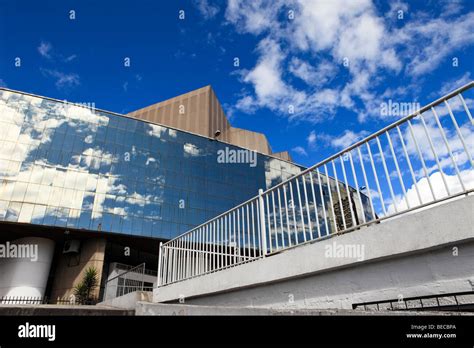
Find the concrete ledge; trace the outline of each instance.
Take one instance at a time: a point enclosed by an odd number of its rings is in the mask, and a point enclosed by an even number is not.
[[[113,307],[118,308],[134,310],[137,302],[141,301],[150,302],[152,301],[152,292],[139,291],[135,291],[125,295],[109,300],[101,302],[98,305]]]
[[[375,263],[385,260],[389,261],[423,253],[433,250],[474,241],[474,196],[469,196],[439,205],[378,224],[362,228],[353,232],[294,248],[266,258],[232,268],[155,289],[153,298],[153,302],[171,302],[183,297],[189,299],[262,286],[344,269],[358,269],[364,265]],[[365,259],[360,261],[353,258],[333,258],[325,257],[325,247],[334,243],[338,244],[363,245],[365,249]],[[468,253],[463,262],[474,262],[472,255]],[[364,279],[348,279],[349,282],[360,284]],[[406,277],[411,278],[416,277],[408,268]],[[467,281],[463,278],[458,280],[462,287]],[[402,264],[396,267],[407,267]],[[445,279],[450,278],[449,273]],[[458,291],[468,290],[464,288]]]
[[[134,315],[135,311],[133,310],[128,310],[90,305],[78,305],[74,306],[70,305],[0,305],[0,316],[129,316]]]
[[[395,316],[429,316],[433,315],[440,316],[467,315],[474,316],[474,313],[464,312],[440,312],[418,311],[367,311],[336,309],[327,310],[305,309],[282,309],[260,308],[233,307],[215,306],[177,304],[165,304],[142,302],[138,302],[136,309],[136,316],[148,316],[157,315],[168,316],[172,315],[183,316],[224,316],[229,315],[236,316],[273,316],[277,315],[286,316],[384,316],[388,315]]]

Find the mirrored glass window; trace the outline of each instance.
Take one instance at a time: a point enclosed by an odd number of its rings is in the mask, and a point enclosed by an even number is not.
[[[218,161],[221,151],[243,150],[232,145],[138,120],[50,100],[0,90],[0,100],[3,104],[0,125],[0,220],[127,234],[166,239],[173,237],[256,195],[260,188],[267,189],[301,170],[298,166],[258,153],[255,163],[235,163]]]

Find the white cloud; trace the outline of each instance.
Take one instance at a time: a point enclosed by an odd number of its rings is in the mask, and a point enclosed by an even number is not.
[[[363,130],[359,132],[354,132],[350,130],[345,130],[341,136],[337,137],[333,137],[326,135],[322,135],[322,138],[326,140],[333,148],[338,149],[343,149],[353,144],[367,136],[369,132]]]
[[[314,130],[312,131],[311,131],[307,138],[308,147],[313,148],[315,148],[314,147],[316,143],[316,134]]]
[[[297,9],[297,17],[292,25],[282,29],[277,19],[275,8],[282,7],[282,2],[272,3],[260,0],[247,6],[238,1],[229,1],[226,19],[234,24],[239,30],[259,34],[267,30],[269,34],[260,41],[259,48],[260,58],[254,68],[244,74],[243,81],[253,85],[258,107],[266,107],[285,114],[289,105],[295,106],[296,114],[290,114],[290,118],[305,118],[314,121],[333,116],[339,102],[350,108],[353,104],[352,95],[359,92],[358,97],[370,101],[373,96],[366,92],[373,81],[365,70],[373,70],[379,65],[396,71],[400,70],[400,63],[393,49],[385,48],[382,38],[385,33],[382,20],[375,16],[373,6],[369,0],[352,1],[348,4],[300,0],[287,5]],[[349,69],[353,76],[353,81],[342,91],[332,88],[300,91],[285,81],[284,61],[288,58],[288,52],[281,49],[281,44],[286,44],[300,52],[310,51],[317,53],[324,50],[331,55],[335,63],[330,63],[328,59],[319,60],[315,65],[295,56],[290,60],[288,71],[312,87],[320,87],[331,81],[337,71],[337,66],[345,57],[350,60]],[[338,100],[340,92],[345,100]]]
[[[255,67],[251,70],[244,73],[243,81],[252,84],[254,89],[255,97],[244,96],[237,102],[237,106],[244,110],[250,111],[255,109],[256,106],[269,108],[269,109],[281,112],[288,112],[290,106],[297,108],[303,103],[306,98],[305,93],[297,91],[283,81],[282,76],[282,68],[281,63],[284,58],[284,55],[280,48],[279,44],[274,40],[266,38],[262,40],[257,47],[260,54],[260,58]]]
[[[220,10],[218,6],[217,5],[213,5],[207,0],[194,0],[194,4],[198,9],[201,14],[205,19],[209,19],[215,17],[219,11]]]
[[[66,73],[56,70],[46,69],[42,68],[40,69],[44,76],[55,78],[55,84],[58,89],[64,88],[68,88],[80,85],[80,80],[79,75],[78,75],[74,73]]]
[[[296,2],[299,9],[294,28],[290,30],[291,36],[295,38],[296,46],[304,51],[310,50],[314,52],[327,51],[338,62],[345,58],[349,59],[349,69],[356,73],[363,66],[373,70],[376,66],[399,70],[401,65],[394,51],[390,47],[386,47],[384,38],[387,33],[382,18],[378,17],[371,0],[359,0],[347,2],[314,1],[310,0],[301,0]]]
[[[238,109],[250,114],[254,113],[258,107],[254,97],[249,95],[246,95],[238,100],[235,106],[237,110]],[[231,117],[234,112],[234,108],[230,108],[230,113],[227,114],[231,114]]]
[[[202,155],[203,151],[196,146],[196,145],[189,143],[185,143],[183,146],[183,151],[184,149],[185,156],[189,156],[194,157]]]
[[[291,148],[293,149],[291,150],[299,155],[304,156],[308,156],[308,155],[306,151],[303,147],[299,146],[295,146],[297,147]]]
[[[305,101],[306,103],[305,107],[310,108],[314,114],[314,115],[318,115],[319,108],[324,112],[332,113],[340,101],[339,90],[333,89],[325,88],[327,89],[322,89],[318,90],[311,95],[309,95]]]
[[[49,59],[51,56],[52,47],[51,43],[42,41],[37,49],[41,56],[42,56]]]
[[[415,77],[425,74],[434,70],[440,65],[443,60],[449,58],[445,63],[451,66],[456,50],[474,42],[474,12],[470,12],[455,19],[449,18],[436,18],[428,20],[426,18],[422,18],[409,23],[397,31],[393,33],[392,38],[396,43],[404,46],[404,55],[410,57],[407,67],[407,74],[411,75]]]
[[[263,103],[271,103],[273,99],[279,98],[284,95],[287,88],[281,78],[281,67],[280,65],[283,58],[283,55],[278,44],[273,40],[265,39],[260,42],[258,49],[261,54],[261,57],[254,69],[253,69],[244,77],[244,81],[252,83],[254,87],[257,98]]]
[[[328,113],[333,114],[339,100],[338,91],[331,89],[319,89],[310,94],[296,89],[283,80],[283,69],[282,62],[285,58],[285,54],[275,40],[267,38],[259,42],[258,51],[261,55],[259,60],[256,65],[252,70],[243,72],[243,81],[252,85],[254,90],[254,95],[246,95],[239,99],[236,104],[236,108],[249,113],[253,113],[260,107],[265,107],[269,109],[283,114],[287,114],[290,118],[297,118],[306,117],[313,121],[327,117]],[[328,73],[331,68],[326,66],[314,72],[318,74]],[[294,66],[294,73],[301,73],[304,68]]]
[[[37,48],[38,51],[41,56],[51,61],[61,62],[64,63],[68,63],[76,59],[77,55],[76,54],[64,55],[60,53],[59,53],[54,49],[53,51],[53,45],[49,42],[43,41],[42,40],[40,44]]]
[[[167,130],[166,128],[158,125],[152,124],[148,124],[149,129],[147,130],[147,134],[153,136],[160,138],[163,135],[161,134],[165,134]]]
[[[177,131],[173,129],[167,128],[154,124],[148,124],[148,127],[147,134],[158,138],[161,138],[167,134],[172,138],[176,138],[177,136]]]
[[[441,133],[431,115],[424,115],[427,131],[435,148],[436,153],[439,159],[444,163],[448,162],[450,167],[452,165],[448,156],[449,154]],[[464,164],[468,159],[462,142],[453,126],[447,127],[451,123],[445,122],[442,126],[449,145],[452,152],[457,158],[458,165]],[[425,130],[421,122],[414,120],[412,124],[413,133],[419,148],[425,161],[434,161],[435,159],[429,140],[426,135]],[[459,126],[466,145],[471,154],[474,153],[474,134],[469,123]],[[416,157],[418,156],[415,142],[408,128],[406,128],[404,136],[408,153]]]
[[[77,55],[75,54],[73,54],[65,58],[64,59],[65,62],[69,62],[72,61],[77,58]]]
[[[283,4],[283,2],[278,0],[273,1],[265,0],[256,0],[252,1],[238,0],[229,0],[226,8],[225,17],[227,21],[233,24],[239,24],[235,26],[239,32],[246,32],[254,34],[259,34],[264,31],[277,24],[276,17],[280,8]]]
[[[336,75],[337,69],[335,65],[326,60],[318,62],[317,66],[310,65],[309,63],[296,57],[293,57],[290,63],[289,67],[289,71],[294,75],[305,82],[306,84],[314,86],[320,86],[328,82]]]
[[[444,95],[462,86],[463,86],[472,81],[471,74],[470,72],[465,72],[462,76],[449,80],[443,84],[442,88],[438,91],[438,95]]]
[[[263,0],[251,1],[229,0],[225,16],[228,23],[234,25],[237,31],[254,35],[259,39],[257,63],[252,69],[239,71],[243,81],[253,87],[253,93],[244,92],[244,97],[237,101],[236,108],[246,112],[254,112],[259,108],[267,108],[291,119],[299,120],[303,119],[315,122],[333,117],[338,108],[345,108],[356,113],[360,122],[372,117],[384,117],[378,112],[381,99],[389,97],[390,92],[399,97],[418,93],[419,85],[414,79],[437,68],[450,57],[458,50],[474,42],[474,11],[452,19],[441,14],[437,16],[419,11],[404,18],[403,23],[395,19],[399,9],[408,12],[408,5],[400,1],[391,4],[388,12],[382,14],[371,0],[336,1],[310,0],[271,1]],[[410,81],[402,86],[380,92],[379,87],[385,80],[393,77],[404,78]],[[289,9],[295,10],[295,17],[292,21],[285,16]],[[300,79],[307,84],[304,90],[297,86]],[[288,113],[288,106],[293,106],[296,113]],[[334,75],[338,73],[338,80],[334,82]],[[342,66],[347,59],[348,66]],[[343,74],[345,68],[349,74]]]
[[[457,14],[463,9],[462,0],[442,0],[443,7],[442,12],[442,16],[443,16],[447,17],[452,15]]]
[[[460,99],[457,96],[448,100],[450,108],[454,115],[458,115],[459,112],[465,113],[465,110],[463,105]],[[435,109],[439,117],[443,117],[444,116],[449,115],[449,110],[445,103],[443,103],[435,107]],[[463,97],[467,107],[471,110],[474,105],[474,100],[470,98],[468,98],[464,96],[465,97]],[[462,122],[462,120],[459,121]]]
[[[416,186],[421,197],[422,203],[427,203],[433,201],[433,197],[428,180],[424,177],[418,181],[416,185],[414,184],[409,188],[407,190],[407,199],[411,208],[420,205],[420,201],[416,190]],[[440,172],[438,171],[431,174],[429,177],[434,193],[436,200],[441,199],[448,196],[444,182]],[[445,175],[445,180],[451,194],[462,192],[462,188],[458,176],[454,175]],[[408,208],[406,200],[402,195],[396,195],[395,204],[390,204],[387,209],[387,213],[390,214],[395,212],[395,205],[398,211],[402,211]],[[461,171],[461,179],[467,189],[474,189],[474,171],[470,170]]]
[[[294,2],[298,9],[298,19],[295,23],[295,27],[292,34],[294,35],[296,45],[303,50],[311,49],[317,51],[331,49],[338,40],[340,32],[344,30],[346,23],[350,20],[366,12],[371,10],[372,6],[370,0],[357,0],[346,2],[316,1],[309,0],[302,0]]]
[[[390,8],[388,12],[386,13],[386,17],[394,19],[398,19],[398,15],[399,15],[398,11],[403,11],[403,16],[409,9],[409,8],[408,4],[400,0],[392,0],[394,1],[390,1]]]
[[[361,65],[366,64],[369,70],[375,70],[375,66],[382,67],[386,67],[397,71],[401,69],[401,64],[396,55],[394,50],[385,48],[383,39],[387,34],[385,31],[382,20],[376,17],[370,12],[361,15],[349,21],[343,31],[339,35],[339,39],[337,44],[334,48],[335,52],[335,56],[341,60],[347,57],[349,64],[349,69],[357,72],[361,69]]]

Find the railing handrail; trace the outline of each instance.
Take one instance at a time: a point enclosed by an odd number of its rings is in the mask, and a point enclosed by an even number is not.
[[[138,266],[133,266],[118,262],[113,262],[118,266],[115,268],[125,270],[129,270]],[[145,269],[144,273],[150,275],[156,275],[157,271],[156,271],[152,269],[145,268]]]
[[[110,279],[108,279],[106,283],[108,283],[115,279],[124,275],[128,273],[132,272],[136,269],[140,267],[143,267],[143,270],[145,270],[145,263],[143,263],[129,269],[124,271],[124,272],[117,275]]]
[[[297,177],[302,176],[315,169],[331,161],[367,142],[386,132],[407,121],[418,116],[431,108],[440,104],[444,101],[453,97],[474,86],[474,81],[470,81],[470,82],[461,87],[460,87],[444,96],[422,107],[418,110],[410,114],[375,132],[363,139],[347,147],[333,155],[319,162],[286,180],[264,191],[263,194],[270,192],[286,184],[293,179]]]
[[[253,197],[222,213],[208,220],[186,232],[164,243],[163,242],[163,246],[166,246],[171,242],[179,238],[181,238],[206,225],[213,221],[214,221],[230,213],[231,212],[236,210],[252,202],[253,201],[258,200],[259,195]],[[294,179],[295,176],[290,177]]]
[[[262,196],[279,188],[287,184],[296,178],[303,176],[317,168],[333,160],[365,143],[390,130],[432,108],[474,86],[474,81],[470,81],[470,82],[462,86],[424,106],[412,113],[375,132],[361,140],[347,147],[333,155],[313,165],[283,181],[269,188],[261,193],[214,217],[208,220],[186,232],[164,243],[163,246],[166,246],[173,241],[183,237],[216,220],[240,208],[253,201],[258,200],[259,196]]]
[[[463,177],[472,172],[474,165],[469,144],[465,140],[462,130],[466,125],[464,118],[456,117],[454,111],[463,110],[468,119],[473,123],[473,118],[462,93],[474,86],[474,80],[467,84],[420,108],[415,112],[394,122],[293,176],[266,190],[259,189],[258,195],[212,218],[175,238],[160,244],[157,287],[163,286],[261,259],[279,252],[368,226],[419,209],[474,192],[474,185]],[[442,124],[435,107],[443,103],[447,109],[440,117],[450,114]],[[452,98],[459,97],[461,108],[454,109]],[[433,132],[438,132],[443,141],[433,143]],[[437,188],[431,182],[442,178],[444,186]],[[424,140],[429,145],[428,149],[418,146]],[[458,177],[456,182],[449,182],[446,177]],[[432,122],[427,125],[429,114]],[[425,133],[414,133],[416,129]],[[455,141],[460,143],[452,147]],[[375,145],[377,153],[372,151]],[[411,146],[407,152],[407,144]]]

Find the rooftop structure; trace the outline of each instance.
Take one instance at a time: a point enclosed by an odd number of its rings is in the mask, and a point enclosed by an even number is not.
[[[211,86],[207,86],[192,91],[129,113],[128,115],[139,119],[175,128],[204,136],[210,138],[216,138],[216,132],[219,132],[218,140],[226,142],[244,148],[256,151],[263,154],[275,156],[288,161],[292,161],[290,154],[286,151],[274,153],[265,135],[264,134],[231,126],[214,91]]]

